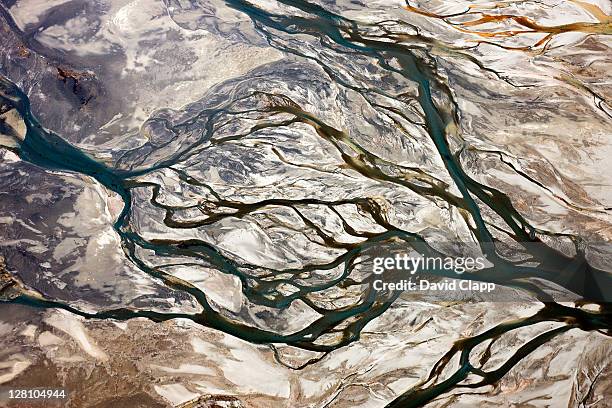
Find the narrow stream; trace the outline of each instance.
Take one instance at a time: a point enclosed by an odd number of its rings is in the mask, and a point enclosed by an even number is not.
[[[612,278],[607,272],[590,267],[581,253],[572,259],[543,244],[539,237],[545,233],[535,229],[517,212],[505,194],[470,178],[462,168],[459,157],[451,151],[445,131],[451,122],[459,120],[456,105],[439,106],[431,94],[440,93],[452,100],[451,90],[440,80],[430,62],[426,61],[392,34],[376,39],[367,34],[369,26],[338,15],[318,5],[301,0],[278,0],[282,4],[301,11],[299,16],[273,14],[247,1],[225,0],[228,6],[248,16],[263,37],[279,51],[299,57],[313,59],[274,37],[281,33],[285,36],[314,36],[330,54],[340,52],[338,47],[377,60],[380,66],[418,85],[418,103],[424,113],[426,129],[461,197],[454,196],[437,183],[412,183],[400,177],[390,176],[379,168],[380,158],[350,140],[346,133],[303,109],[285,96],[285,103],[272,104],[266,113],[291,115],[293,123],[307,124],[342,153],[342,146],[350,142],[359,155],[342,154],[346,165],[373,180],[391,182],[425,196],[435,196],[465,211],[473,222],[473,233],[494,266],[466,276],[470,279],[510,284],[529,290],[531,287],[513,279],[525,277],[538,277],[563,286],[570,291],[601,305],[599,313],[557,304],[541,294],[543,308],[531,317],[501,324],[479,335],[458,341],[432,370],[428,381],[401,395],[387,407],[418,407],[457,387],[473,388],[496,382],[523,358],[554,337],[572,329],[609,331],[612,326],[611,292],[602,293],[599,287],[612,288]],[[27,125],[27,135],[16,151],[21,159],[46,169],[78,173],[90,176],[122,198],[124,206],[114,226],[120,237],[125,255],[143,271],[163,281],[167,286],[189,293],[204,309],[196,314],[130,310],[126,308],[89,313],[59,302],[24,293],[9,301],[44,308],[61,308],[86,318],[127,320],[136,317],[145,317],[155,321],[184,318],[254,343],[283,343],[309,350],[329,352],[358,340],[360,331],[368,322],[382,314],[400,294],[396,292],[381,300],[373,290],[366,293],[361,304],[332,310],[317,307],[305,295],[327,289],[350,279],[353,264],[359,253],[392,238],[425,244],[420,237],[397,228],[388,223],[376,203],[368,199],[348,199],[341,201],[270,199],[255,203],[240,203],[218,197],[216,205],[234,209],[236,218],[268,205],[293,207],[299,204],[324,204],[329,206],[352,203],[367,211],[386,232],[365,234],[366,241],[355,244],[338,243],[319,229],[318,233],[328,246],[346,249],[345,253],[330,263],[297,270],[269,271],[273,275],[298,274],[308,270],[333,268],[344,264],[344,275],[323,284],[306,286],[285,278],[272,281],[245,275],[244,266],[227,257],[211,243],[194,239],[180,241],[143,239],[130,225],[134,188],[148,186],[154,188],[151,204],[166,211],[165,225],[172,228],[194,228],[221,220],[225,215],[213,215],[204,221],[184,222],[172,218],[178,208],[157,203],[158,186],[135,181],[136,177],[161,168],[173,169],[184,183],[198,183],[172,166],[190,152],[181,151],[161,164],[148,169],[122,170],[111,168],[95,160],[54,133],[45,130],[31,111],[27,96],[7,79],[0,78],[3,104],[15,106]],[[210,305],[205,293],[191,284],[172,278],[160,269],[150,267],[138,257],[136,248],[149,249],[159,256],[182,256],[205,259],[223,272],[240,277],[244,294],[251,302],[281,310],[288,307],[299,298],[323,316],[304,329],[292,334],[281,334],[252,327],[227,318]],[[493,340],[510,331],[545,321],[565,322],[564,326],[542,334],[526,343],[504,364],[494,371],[485,372],[470,363],[470,353],[477,345]],[[523,243],[534,259],[541,261],[539,267],[519,266],[502,258],[495,251],[495,242],[478,204],[483,203],[501,217],[511,229],[517,242]],[[443,381],[436,381],[442,370],[456,354],[460,354],[460,364],[455,373]],[[273,289],[283,282],[291,283],[300,290],[289,295],[280,295]],[[343,338],[333,344],[317,342],[322,336],[340,330]],[[469,375],[481,377],[481,382],[461,386]],[[322,60],[314,60],[333,77],[334,71]],[[350,86],[336,76],[339,87]],[[425,245],[432,255],[437,252]],[[210,112],[211,117],[219,112]]]

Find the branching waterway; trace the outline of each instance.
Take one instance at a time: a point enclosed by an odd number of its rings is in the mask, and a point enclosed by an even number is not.
[[[120,238],[122,250],[131,264],[173,290],[186,293],[202,308],[198,313],[172,312],[124,307],[91,312],[13,283],[13,294],[3,300],[43,308],[60,308],[88,319],[128,319],[143,317],[159,322],[181,317],[256,344],[284,344],[317,352],[331,352],[359,340],[363,328],[386,311],[402,293],[376,291],[371,287],[372,275],[355,272],[363,266],[363,253],[381,248],[418,246],[427,255],[439,255],[442,251],[421,235],[390,218],[388,204],[373,195],[347,194],[343,196],[266,194],[241,200],[217,190],[203,175],[190,170],[214,150],[272,132],[308,132],[330,149],[324,154],[340,158],[337,168],[391,189],[420,196],[428,205],[455,209],[491,265],[479,271],[465,273],[463,278],[501,284],[524,291],[542,302],[542,308],[532,316],[499,324],[479,334],[456,341],[450,350],[432,367],[428,378],[399,395],[388,407],[418,407],[457,388],[462,392],[496,383],[538,347],[572,329],[610,334],[612,322],[611,274],[588,264],[580,236],[554,233],[530,224],[505,192],[476,180],[464,167],[462,156],[467,145],[458,131],[464,119],[450,82],[440,74],[434,51],[470,59],[462,50],[446,46],[403,21],[368,22],[343,16],[319,4],[300,0],[278,0],[279,8],[270,10],[252,1],[226,0],[224,4],[246,19],[268,46],[293,60],[258,68],[244,77],[217,85],[205,98],[186,107],[184,116],[154,115],[147,122],[152,134],[162,129],[165,133],[134,148],[123,148],[106,164],[39,121],[25,93],[3,75],[0,80],[2,113],[15,109],[27,127],[24,140],[13,134],[17,144],[11,148],[22,160],[51,172],[79,173],[90,177],[120,198],[123,206],[112,226]],[[333,251],[333,259],[288,267],[254,264],[232,255],[230,250],[205,237],[176,235],[161,237],[146,233],[147,224],[139,220],[145,207],[155,210],[148,215],[173,231],[191,231],[258,216],[268,208],[290,212],[296,218],[295,225],[278,218],[272,221],[286,229],[309,229],[309,240]],[[411,125],[425,132],[443,166],[444,176],[404,159],[392,160],[373,148],[358,131],[346,129],[346,123],[335,123],[332,117],[314,111],[281,87],[253,85],[295,77],[296,84],[287,85],[288,90],[313,80],[301,70],[318,70],[337,89],[351,94],[387,120],[406,141],[415,140]],[[203,289],[168,272],[171,267],[203,264],[240,280],[242,293],[250,304],[279,314],[299,301],[317,313],[317,317],[300,330],[285,333],[269,328],[261,328],[220,311]],[[491,345],[506,333],[543,322],[558,322],[563,324],[526,341],[507,361],[491,371],[482,370],[492,353],[486,351],[475,365],[473,351],[480,345]],[[256,153],[243,159],[257,162],[257,149],[266,149],[280,164],[332,176],[338,172],[307,160],[297,160],[300,151],[283,150],[282,144],[261,138],[245,145]],[[354,240],[341,240],[329,233],[308,211],[309,207],[323,208],[341,221],[343,232]],[[185,189],[195,189],[202,199],[186,204],[172,199],[158,174],[177,181]],[[585,299],[572,305],[560,304],[533,282],[536,278],[556,285]],[[340,208],[352,206],[378,226],[374,230],[359,229],[346,220]],[[500,232],[506,244],[513,241],[523,257],[518,260],[499,254]],[[325,302],[336,288],[359,293],[351,302]],[[573,243],[576,255],[570,256],[548,244],[561,237]],[[365,78],[355,67],[367,63],[372,78]],[[373,119],[369,125],[377,132],[388,132]],[[501,74],[479,64],[479,69],[502,78]],[[315,274],[327,271],[333,278],[319,279]],[[455,277],[441,269],[438,276]],[[362,114],[357,110],[349,112],[356,117]]]

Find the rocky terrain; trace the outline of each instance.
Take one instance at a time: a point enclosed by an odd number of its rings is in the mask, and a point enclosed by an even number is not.
[[[0,301],[0,388],[66,388],[68,398],[48,403],[71,407],[474,407],[606,407],[611,396],[612,246],[612,96],[611,65],[612,4],[607,0],[502,2],[359,0],[0,0]],[[495,295],[446,293],[433,299],[411,293],[373,289],[372,256],[411,250],[445,255],[467,248],[487,257],[487,267],[463,276],[499,285]],[[2,399],[0,405],[19,407],[27,403]],[[450,277],[437,271],[430,279]]]

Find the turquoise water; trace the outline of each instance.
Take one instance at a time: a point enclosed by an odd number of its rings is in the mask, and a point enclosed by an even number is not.
[[[512,324],[501,324],[480,335],[458,342],[447,360],[441,360],[442,368],[455,353],[461,354],[460,366],[450,378],[435,385],[408,390],[388,407],[417,407],[452,389],[469,375],[474,374],[482,377],[482,385],[496,382],[522,358],[553,337],[573,328],[588,330],[609,330],[612,320],[606,302],[612,300],[608,288],[612,288],[612,278],[606,273],[591,267],[579,256],[570,258],[542,244],[534,229],[513,207],[509,198],[501,192],[477,182],[465,173],[457,156],[450,151],[445,130],[457,117],[454,106],[438,107],[431,93],[450,94],[450,90],[439,79],[430,65],[404,45],[365,37],[359,23],[335,14],[317,5],[305,1],[279,0],[284,4],[301,10],[306,16],[277,15],[269,13],[246,1],[228,0],[227,5],[250,17],[266,38],[270,39],[270,29],[293,35],[304,34],[321,38],[330,43],[378,60],[381,66],[402,76],[409,82],[418,84],[418,102],[425,115],[426,128],[449,174],[460,192],[460,198],[450,197],[444,189],[431,187],[424,191],[448,200],[469,213],[475,224],[473,232],[494,266],[474,274],[466,274],[466,278],[529,287],[511,279],[523,277],[540,277],[560,285],[586,298],[603,304],[602,312],[596,314],[564,306],[545,300],[543,309],[535,316]],[[240,265],[223,255],[215,246],[203,241],[147,241],[131,230],[129,222],[132,209],[132,189],[139,184],[133,182],[134,177],[174,163],[166,161],[149,169],[134,171],[113,169],[95,160],[57,135],[44,129],[31,111],[27,96],[13,84],[2,78],[4,93],[13,97],[3,101],[19,110],[27,126],[26,139],[17,147],[21,159],[46,169],[74,172],[90,176],[122,198],[124,207],[114,226],[120,236],[126,256],[143,271],[161,280],[170,287],[189,293],[203,307],[203,312],[197,314],[157,312],[127,309],[106,310],[95,313],[84,312],[64,303],[23,295],[11,301],[38,307],[62,308],[87,318],[124,320],[136,317],[144,317],[157,321],[184,318],[255,343],[284,343],[310,350],[328,352],[358,340],[361,329],[370,321],[383,313],[400,294],[396,293],[383,300],[377,299],[375,291],[370,291],[359,305],[337,310],[317,310],[322,316],[306,328],[288,335],[250,327],[223,316],[210,305],[205,293],[194,287],[173,281],[157,269],[149,267],[135,255],[135,247],[152,250],[159,256],[185,256],[205,259],[220,270],[241,279],[245,296],[253,303],[283,310],[308,293],[321,291],[342,283],[349,278],[353,262],[361,252],[382,244],[394,237],[408,243],[424,243],[419,237],[388,226],[389,232],[369,237],[363,244],[347,245],[345,254],[326,265],[317,265],[316,269],[331,269],[344,264],[344,275],[323,284],[308,286],[297,286],[300,291],[288,296],[268,296],[278,282],[270,283],[259,279],[257,288],[250,285]],[[469,363],[470,351],[483,342],[497,337],[506,332],[543,321],[562,321],[568,325],[540,335],[524,345],[505,365],[494,371],[483,373]],[[495,251],[494,241],[477,203],[476,198],[502,218],[511,229],[517,241],[523,243],[534,258],[541,261],[539,268],[518,266],[499,257]],[[297,108],[278,107],[279,111],[293,115],[296,121],[316,124],[324,137],[334,140],[342,137],[341,131],[327,125],[321,120]],[[342,339],[332,345],[319,343],[315,341],[350,318],[354,319],[342,331]],[[362,172],[370,178],[379,180],[389,177],[372,169],[362,168]],[[300,56],[299,52],[270,41],[271,45],[284,52]],[[224,203],[240,211],[249,212],[253,206]],[[267,200],[267,204],[291,204],[291,201]],[[434,250],[426,246],[426,250],[435,255]],[[297,274],[305,270],[285,271]],[[365,200],[360,205],[373,205]],[[377,209],[371,208],[375,217]],[[450,276],[439,270],[440,275]]]

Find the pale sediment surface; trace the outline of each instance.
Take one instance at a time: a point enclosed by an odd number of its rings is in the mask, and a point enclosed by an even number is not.
[[[610,393],[610,264],[612,245],[611,20],[612,5],[604,0],[492,2],[434,1],[208,1],[136,0],[74,1],[0,0],[0,183],[1,335],[0,385],[14,387],[63,387],[69,391],[68,407],[199,406],[214,407],[606,406]],[[420,242],[433,252],[450,242],[472,244],[486,253],[496,241],[487,269],[468,277],[506,283],[504,303],[469,294],[433,302],[405,292],[374,291],[366,254],[371,250],[396,251]],[[536,277],[563,296],[559,303],[543,298],[525,278]],[[522,256],[509,259],[503,248],[515,248]],[[567,293],[588,299],[569,303]]]

